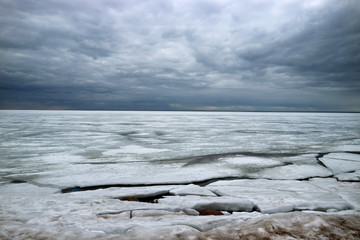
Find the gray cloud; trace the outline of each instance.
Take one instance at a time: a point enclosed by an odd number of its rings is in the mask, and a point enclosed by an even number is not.
[[[358,67],[360,62],[360,7],[356,0],[278,1],[194,1],[187,0],[171,1],[55,1],[18,1],[2,0],[0,6],[0,108],[35,108],[98,109],[140,109],[169,110],[173,109],[238,110],[302,110],[325,111],[360,111],[360,76]]]

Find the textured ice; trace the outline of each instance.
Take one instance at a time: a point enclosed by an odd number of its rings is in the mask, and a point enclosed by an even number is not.
[[[329,158],[333,159],[344,160],[351,161],[360,162],[360,154],[344,153],[332,153],[325,155],[324,158]]]
[[[305,164],[301,165],[297,164],[293,164],[291,165],[281,166],[279,167],[269,168],[253,173],[248,174],[249,177],[256,178],[279,179],[303,179],[311,177],[324,177],[331,176],[332,172],[326,168],[322,166],[313,164]]]
[[[343,181],[356,181],[360,182],[360,170],[356,170],[356,171],[348,173],[342,173],[338,174],[335,176],[338,180]]]
[[[264,213],[289,212],[295,210],[318,210],[325,211],[328,209],[344,210],[353,208],[353,206],[343,199],[339,194],[325,190],[309,182],[288,180],[236,180],[232,181],[223,181],[211,184],[208,187],[219,195],[245,198],[256,204],[260,211]]]
[[[205,188],[192,184],[184,186],[183,186],[172,189],[169,193],[175,195],[183,196],[186,195],[190,195],[207,196],[211,196],[216,197],[217,195]]]
[[[274,239],[295,239],[331,236],[335,239],[351,239],[360,234],[358,227],[360,206],[359,161],[360,144],[358,114],[262,113],[153,112],[97,112],[75,111],[0,111],[0,239],[172,239],[176,238],[193,239],[229,239],[241,236]],[[217,209],[226,214],[221,216],[201,216],[199,211],[206,208]],[[124,197],[139,198],[139,202],[120,200]],[[71,188],[73,192],[61,193],[62,188]],[[319,158],[320,162],[315,158],[323,153],[329,153]],[[290,212],[278,215],[279,212]]]
[[[233,158],[225,158],[219,159],[222,161],[228,164],[229,164],[246,168],[266,167],[281,165],[282,164],[278,161],[277,161],[270,159],[255,157],[237,157]]]
[[[330,192],[333,192],[338,194],[346,201],[354,207],[352,208],[359,210],[360,208],[360,184],[357,182],[340,182],[335,179],[329,178],[331,179],[319,179],[315,178],[310,181],[311,183],[312,184]]]
[[[356,143],[356,140],[354,140],[352,144],[346,145],[333,146],[333,147],[326,149],[330,152],[360,152],[360,145]],[[358,143],[358,140],[357,142]]]
[[[103,153],[105,156],[108,155],[118,155],[122,153],[126,153],[141,154],[156,153],[160,152],[169,151],[168,149],[163,149],[147,148],[142,146],[136,145],[127,145],[129,146],[125,146],[118,149],[112,149],[107,151]]]
[[[223,211],[245,211],[249,212],[253,210],[254,206],[254,203],[245,198],[233,197],[226,197],[228,196],[220,197],[210,197],[188,196],[168,196],[162,199],[159,199],[159,203],[177,206],[181,208],[189,208],[199,210],[211,209]]]
[[[360,155],[358,154],[344,153],[331,153],[329,154],[324,156],[321,160],[322,162],[336,174],[353,171],[360,170]]]
[[[215,178],[219,178],[237,175],[239,171],[225,167],[221,168],[221,165],[211,165],[209,166],[201,165],[186,169],[181,168],[182,164],[178,163],[164,164],[155,164],[144,162],[135,163],[131,162],[127,162],[125,163],[107,164],[102,166],[91,164],[92,165],[78,166],[77,168],[67,169],[68,175],[64,175],[62,171],[55,171],[51,174],[43,175],[37,177],[36,181],[42,184],[52,183],[56,184],[59,188],[63,188],[75,186],[85,187],[86,186],[116,184],[126,184],[130,185],[143,184],[159,184],[164,183],[169,184],[182,183],[186,184],[196,181],[200,181]],[[177,168],[177,172],[173,170]]]

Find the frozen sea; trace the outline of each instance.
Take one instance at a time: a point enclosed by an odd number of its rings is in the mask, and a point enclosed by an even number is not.
[[[195,112],[77,111],[0,111],[0,239],[24,239],[40,237],[47,239],[100,239],[162,239],[198,239],[209,233],[220,234],[258,219],[288,213],[290,220],[307,219],[297,214],[305,214],[317,226],[332,226],[326,219],[336,216],[348,217],[348,222],[360,220],[360,113],[279,113]],[[218,210],[224,215],[219,216],[198,216],[205,209]],[[265,227],[257,227],[258,234],[269,234]],[[125,201],[122,197],[133,197],[140,201]],[[346,239],[351,239],[357,233],[351,233]]]

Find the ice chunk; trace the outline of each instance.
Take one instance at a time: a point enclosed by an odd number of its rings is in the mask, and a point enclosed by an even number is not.
[[[344,146],[339,146],[333,147],[329,149],[329,152],[341,151],[354,152],[360,152],[360,146],[358,145],[342,145]]]
[[[205,188],[199,186],[197,185],[192,184],[184,186],[183,186],[170,190],[170,194],[183,196],[184,195],[190,195],[207,196],[211,196],[216,197],[217,195]]]
[[[336,159],[326,158],[321,160],[324,164],[336,174],[352,171],[359,170],[360,168],[360,162],[349,161]]]
[[[131,216],[133,217],[131,218],[138,217],[148,217],[165,216],[182,215],[186,215],[185,213],[181,211],[177,212],[164,210],[133,210]]]
[[[135,239],[171,239],[175,237],[181,239],[196,239],[197,234],[198,236],[199,231],[192,226],[181,225],[169,226],[160,226],[156,228],[156,231],[154,231],[154,227],[148,226],[144,222],[144,226],[135,227],[130,230],[126,233],[126,237],[122,237],[122,239],[130,239],[128,240]]]
[[[340,173],[358,170],[360,169],[360,155],[356,154],[344,153],[330,153],[332,154],[325,155],[321,160],[324,164],[334,172],[334,174],[338,174]]]
[[[97,198],[101,197],[110,198],[120,199],[121,197],[125,197],[129,196],[137,198],[155,197],[157,196],[161,197],[161,195],[166,194],[172,189],[178,186],[174,185],[161,185],[159,186],[134,187],[113,187],[104,189],[100,189],[89,191],[79,192],[67,193],[69,194],[76,195],[78,194],[85,197]]]
[[[254,178],[280,179],[303,179],[313,177],[322,177],[331,176],[332,172],[327,169],[326,168],[319,165],[305,165],[307,164],[302,165],[292,164],[293,165],[289,165],[271,168],[265,169],[261,171],[254,173],[249,173],[248,176]]]
[[[340,182],[335,180],[337,179],[321,179],[317,178],[311,180],[310,183],[323,189],[326,190],[339,194],[342,198],[343,199],[352,205],[354,209],[360,209],[360,184],[357,182]]]
[[[244,192],[256,190],[269,190],[290,192],[299,191],[318,191],[322,189],[313,185],[306,181],[290,180],[279,180],[257,179],[242,179],[240,180],[228,180],[218,181],[210,184],[206,187],[212,190],[218,187],[220,189],[223,187],[233,187],[235,193],[239,193]]]
[[[326,155],[325,154],[324,158],[329,158],[342,160],[355,161],[360,162],[360,154],[346,153],[331,153]]]
[[[239,197],[248,199],[252,202],[254,202],[259,210],[264,213],[268,213],[287,212],[295,209],[298,210],[319,210],[324,211],[328,209],[344,210],[353,208],[353,206],[343,199],[335,192],[328,191],[327,189],[323,189],[308,182],[292,180],[262,180],[246,180],[220,181],[206,186],[213,191],[225,196]]]
[[[159,199],[159,203],[163,204],[179,206],[181,208],[190,208],[198,210],[211,209],[222,211],[252,211],[255,206],[254,203],[244,198],[230,197],[210,197],[188,196],[168,196],[162,199]]]
[[[338,195],[337,195],[333,193],[303,193],[303,197],[292,201],[294,202],[294,209],[297,210],[309,210],[322,211],[326,211],[330,209],[334,209],[338,211],[344,210],[353,209],[353,206]]]
[[[255,157],[250,157],[245,156],[241,157],[225,158],[218,159],[226,163],[247,168],[266,167],[274,166],[278,165],[282,165],[282,163],[281,162],[265,158]]]
[[[360,181],[360,170],[356,170],[356,171],[349,173],[342,173],[338,174],[335,176],[338,180],[343,181]]]
[[[355,210],[360,211],[360,193],[359,191],[357,192],[342,192],[338,194],[345,200],[352,205]]]

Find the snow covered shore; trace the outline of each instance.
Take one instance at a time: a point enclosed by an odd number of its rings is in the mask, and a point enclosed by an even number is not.
[[[335,179],[314,178],[308,181],[290,180],[266,180],[262,179],[218,181],[202,187],[194,184],[184,185],[164,185],[144,187],[120,187],[63,193],[56,189],[25,183],[13,183],[0,186],[1,195],[0,200],[1,210],[0,239],[360,239],[360,219],[359,206],[360,187],[357,182],[340,182]],[[224,215],[200,215],[201,211],[207,209],[217,210]]]
[[[162,226],[155,229],[147,227],[140,228],[132,230],[124,234],[109,234],[99,233],[95,231],[85,231],[76,227],[52,226],[34,226],[30,224],[24,224],[17,222],[1,222],[1,228],[0,239],[140,239],[147,239],[151,240],[164,239],[180,239],[199,240],[212,239],[214,240],[227,239],[251,240],[260,239],[340,239],[355,240],[360,238],[360,225],[359,227],[360,216],[351,214],[324,214],[295,212],[293,213],[284,213],[258,217],[245,221],[238,220],[238,223],[231,224],[213,229],[209,231],[203,232],[185,224],[180,224],[169,226]],[[213,221],[217,221],[214,217]]]

